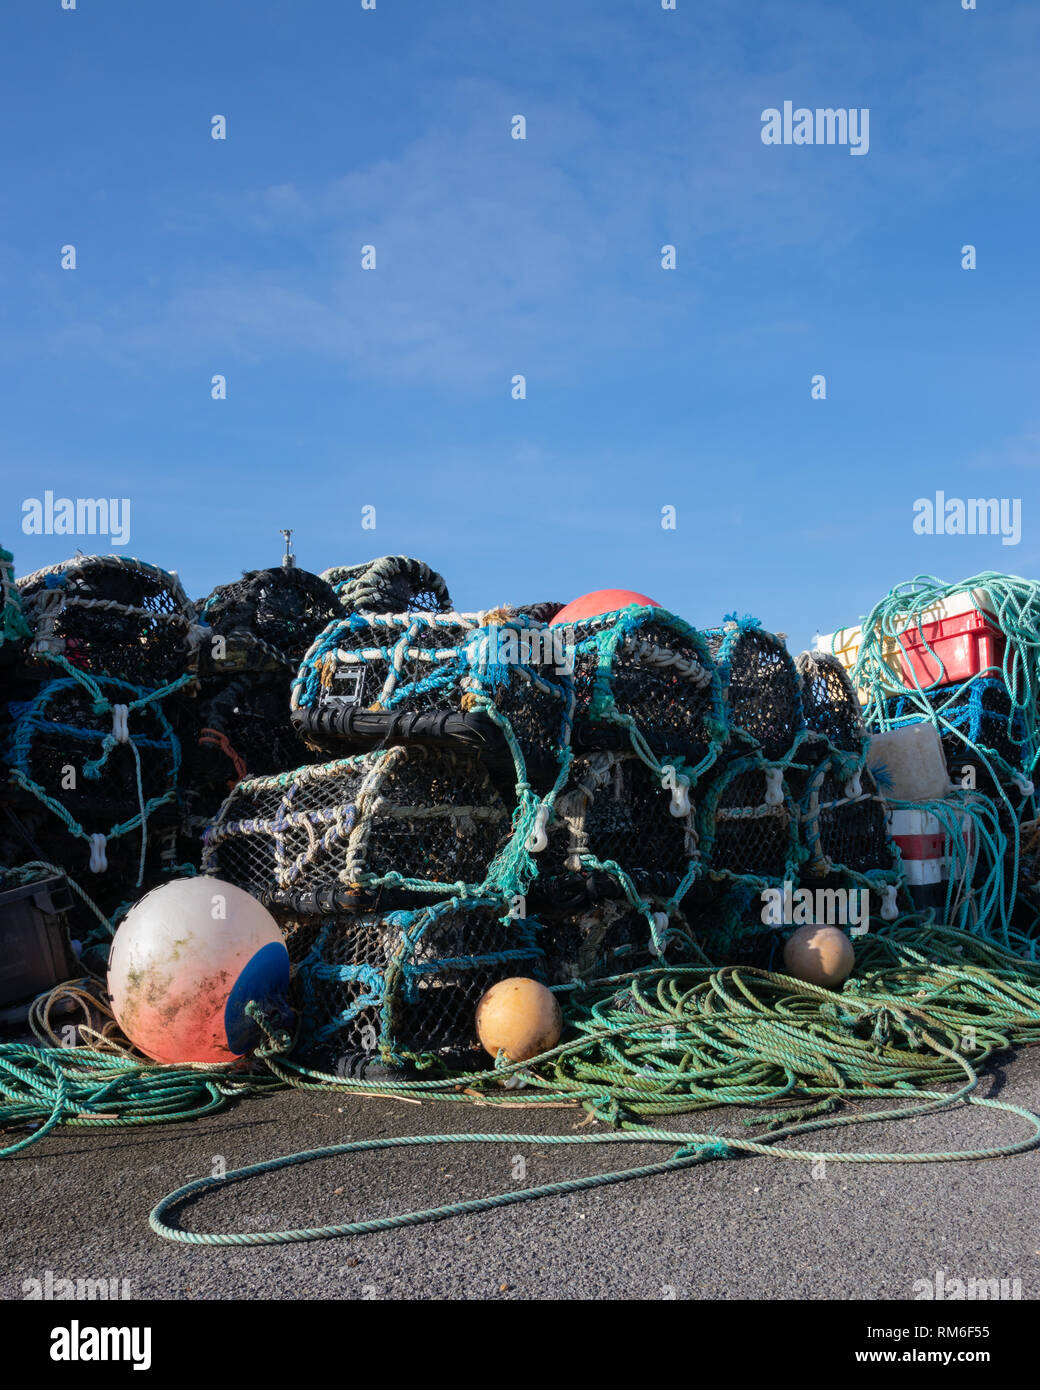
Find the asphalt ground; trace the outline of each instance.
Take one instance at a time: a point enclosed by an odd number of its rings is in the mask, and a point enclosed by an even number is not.
[[[386,1233],[269,1247],[191,1247],[163,1241],[148,1228],[148,1212],[161,1195],[224,1164],[228,1170],[297,1150],[398,1134],[454,1132],[569,1133],[584,1113],[568,1109],[515,1110],[426,1102],[421,1105],[333,1093],[285,1092],[239,1102],[226,1112],[189,1123],[132,1130],[59,1130],[1,1166],[0,1300],[23,1300],[33,1280],[119,1279],[122,1296],[147,1299],[457,1299],[461,1300],[920,1299],[942,1270],[947,1295],[950,1279],[1007,1279],[1026,1301],[1040,1293],[1040,1151],[995,1160],[918,1164],[827,1164],[821,1174],[802,1161],[757,1157],[721,1160],[672,1173]],[[502,1144],[436,1146],[334,1157],[255,1178],[197,1198],[179,1216],[189,1229],[237,1231],[319,1225],[393,1213],[663,1159],[673,1151],[665,1145],[562,1147]],[[962,1105],[907,1121],[862,1125],[800,1140],[808,1148],[856,1151],[980,1148],[1025,1136],[1025,1123],[1009,1115]],[[1030,1048],[991,1066],[978,1093],[1040,1111],[1040,1048]],[[747,1134],[739,1110],[722,1109],[665,1122],[670,1128]]]

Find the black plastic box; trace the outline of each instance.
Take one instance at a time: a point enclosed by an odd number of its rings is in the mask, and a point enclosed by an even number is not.
[[[75,976],[78,968],[69,940],[66,915],[72,906],[71,892],[64,877],[53,875],[18,886],[0,890],[0,1010],[7,1012],[11,1006],[26,1003],[39,994]]]

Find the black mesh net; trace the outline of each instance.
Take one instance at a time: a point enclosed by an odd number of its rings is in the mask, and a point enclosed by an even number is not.
[[[513,609],[476,615],[449,614],[428,619],[416,614],[374,615],[329,626],[305,656],[293,693],[293,720],[309,745],[327,750],[445,737],[444,732],[423,733],[423,724],[412,716],[459,715],[453,735],[481,746],[487,759],[511,770],[513,759],[499,725],[508,722],[529,773],[556,772],[569,694],[556,666],[556,654],[548,629],[518,618]]]
[[[797,658],[797,667],[801,682],[801,692],[806,724],[809,730],[820,737],[813,745],[823,756],[830,749],[856,753],[862,750],[866,731],[861,716],[859,702],[843,665],[831,654],[815,651],[805,651]]]
[[[623,718],[630,718],[653,752],[680,755],[692,763],[700,761],[719,738],[720,730],[714,725],[721,715],[718,682],[698,636],[677,622],[674,627],[664,619],[648,618],[632,626],[630,618],[594,618],[573,625],[575,710],[573,745],[577,751],[610,750],[629,746],[629,732],[604,718],[604,702]],[[608,661],[604,659],[603,638],[617,621],[625,626],[625,633]]]
[[[40,657],[59,655],[74,668],[93,675],[108,675],[154,690],[184,677],[192,661],[191,640],[195,614],[175,576],[135,559],[108,556],[80,557],[17,581],[23,607],[34,632],[33,652]]]
[[[749,766],[744,760],[731,766],[706,792],[700,807],[701,845],[710,873],[768,881],[780,881],[789,875],[797,859],[798,815],[782,769],[756,762]]]
[[[113,828],[140,814],[143,804],[153,825],[175,819],[179,744],[160,701],[129,708],[143,693],[137,688],[112,678],[94,677],[108,707],[98,712],[92,692],[71,677],[46,683],[32,700],[15,707],[7,755],[25,801],[45,796],[62,809],[50,811],[62,821],[62,811],[90,834],[109,834]]]
[[[704,636],[713,655],[719,663],[724,695],[731,730],[758,748],[765,759],[772,761],[783,759],[805,726],[797,671],[782,640],[761,628],[729,624],[705,632]]]
[[[291,954],[301,961],[295,980],[304,1048],[327,1057],[338,1069],[358,1055],[377,1055],[390,1062],[443,1060],[458,1064],[486,1059],[475,1034],[475,1015],[480,998],[495,982],[516,975],[541,975],[543,955],[534,943],[533,925],[503,918],[503,904],[471,903],[430,910],[384,914],[338,914],[315,920],[287,919],[285,928]]]
[[[202,604],[200,616],[209,625],[214,636],[224,639],[223,647],[203,646],[205,672],[240,669],[261,670],[285,670],[292,674],[314,636],[342,611],[334,592],[325,580],[303,569],[291,566],[248,572],[238,581],[217,587]]]
[[[634,970],[651,963],[648,925],[645,917],[624,902],[607,900],[591,904],[578,911],[546,917],[538,940],[545,953],[547,984],[564,984],[576,980],[590,980]]]
[[[496,851],[509,833],[510,816],[478,760],[464,751],[397,747],[385,752],[300,768],[288,776],[246,780],[237,786],[206,833],[203,868],[261,897],[273,890],[302,902],[305,895],[329,889],[341,890],[339,901],[370,905],[388,894],[443,897],[449,884],[481,885]]]
[[[634,754],[601,753],[574,760],[568,785],[556,802],[556,820],[550,831],[548,847],[537,858],[539,877],[528,894],[532,902],[552,904],[571,899],[577,890],[574,878],[609,889],[610,878],[581,864],[581,855],[616,863],[633,882],[640,894],[668,898],[677,890],[698,850],[693,813],[675,817],[671,812],[671,798],[648,767]]]
[[[860,873],[879,870],[892,870],[895,865],[895,850],[888,831],[886,806],[870,773],[864,768],[848,777],[832,761],[821,767],[812,780],[807,804],[806,837],[812,862],[824,861],[827,865]]]

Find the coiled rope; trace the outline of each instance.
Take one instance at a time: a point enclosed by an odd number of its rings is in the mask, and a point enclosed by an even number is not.
[[[676,1170],[719,1158],[753,1154],[813,1162],[937,1162],[991,1158],[1024,1152],[1040,1145],[1040,1118],[1018,1105],[974,1096],[985,1062],[1016,1043],[1040,1041],[1040,967],[965,933],[906,920],[859,943],[858,974],[838,993],[749,967],[664,967],[572,989],[569,1039],[527,1065],[499,1061],[484,1073],[384,1082],[350,1080],[308,1068],[288,1055],[292,1039],[268,1027],[251,1004],[267,1035],[250,1068],[165,1067],[84,1048],[0,1047],[0,1127],[39,1127],[0,1153],[16,1154],[62,1123],[92,1127],[168,1123],[215,1112],[238,1097],[284,1087],[519,1108],[574,1104],[614,1128],[610,1134],[436,1134],[361,1141],[292,1154],[186,1184],[161,1199],[149,1217],[153,1231],[170,1240],[203,1245],[275,1244],[387,1230]],[[175,1209],[204,1191],[271,1171],[338,1155],[439,1144],[502,1143],[547,1146],[638,1142],[676,1145],[675,1153],[659,1162],[382,1217],[303,1228],[257,1232],[193,1232],[175,1224]],[[816,1150],[781,1143],[800,1134],[919,1115],[962,1103],[1012,1115],[1027,1123],[1027,1136],[968,1150],[924,1152]],[[763,1132],[750,1136],[653,1128],[653,1117],[728,1105],[768,1107],[748,1124],[764,1124]],[[836,1113],[844,1102],[901,1100],[895,1107]]]

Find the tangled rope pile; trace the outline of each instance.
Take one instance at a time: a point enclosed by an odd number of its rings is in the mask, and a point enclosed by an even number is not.
[[[915,805],[941,821],[952,862],[943,920],[1003,944],[1032,959],[1040,959],[1040,907],[1031,882],[1022,883],[1022,827],[1037,817],[1039,786],[1034,789],[1040,757],[1040,582],[988,571],[954,584],[923,575],[892,589],[862,621],[863,641],[851,677],[868,695],[864,719],[874,729],[887,730],[923,720],[931,723],[940,735],[952,778],[957,784],[961,764],[971,764],[983,794]],[[988,597],[987,620],[998,628],[1004,645],[999,679],[992,669],[951,685],[942,657],[925,638],[925,627],[948,599],[969,594],[976,609],[980,590]],[[914,644],[937,675],[932,685],[922,685],[907,653]],[[914,679],[910,682],[894,668],[897,654]]]
[[[157,1066],[84,1048],[45,1049],[24,1045],[0,1047],[0,1128],[40,1126],[0,1154],[15,1154],[62,1124],[100,1126],[167,1123],[212,1113],[239,1097],[283,1087],[516,1108],[574,1105],[612,1126],[612,1133],[412,1135],[308,1150],[191,1183],[161,1199],[150,1217],[153,1230],[170,1240],[205,1245],[273,1244],[385,1230],[669,1171],[718,1158],[755,1154],[819,1162],[930,1162],[997,1157],[1023,1152],[1040,1145],[1040,1119],[1022,1107],[974,1095],[985,1062],[1015,1044],[1040,1041],[1040,968],[969,934],[905,919],[861,942],[857,974],[839,994],[758,969],[690,967],[645,970],[575,991],[568,1011],[569,1035],[559,1046],[525,1065],[498,1060],[487,1072],[422,1080],[354,1081],[309,1069],[287,1055],[292,1039],[269,1029],[251,1070]],[[185,1230],[166,1219],[186,1200],[215,1186],[332,1155],[445,1143],[592,1144],[642,1142],[678,1145],[671,1157],[656,1163],[369,1220],[271,1232],[202,1233]],[[964,1151],[819,1151],[780,1143],[817,1130],[906,1118],[963,1103],[1017,1116],[1030,1126],[1026,1137]],[[655,1128],[654,1118],[730,1105],[768,1107],[745,1124],[763,1124],[762,1132],[748,1137]],[[842,1105],[888,1100],[904,1103],[863,1111]]]

